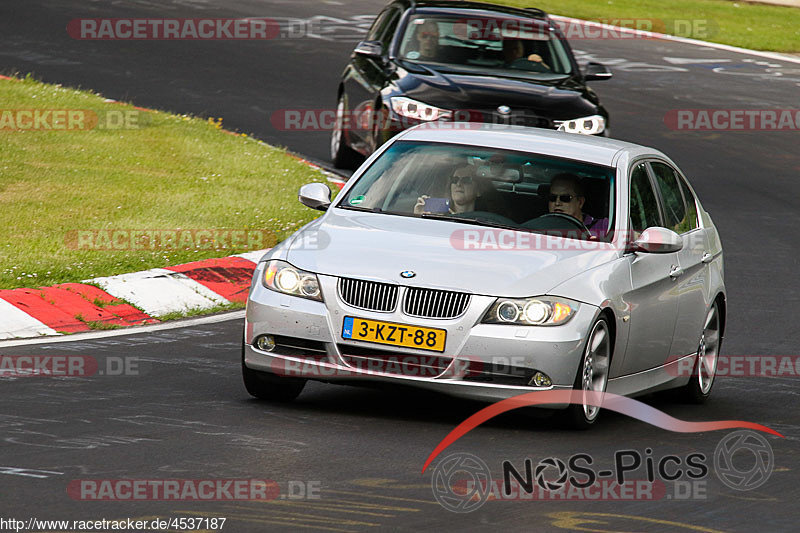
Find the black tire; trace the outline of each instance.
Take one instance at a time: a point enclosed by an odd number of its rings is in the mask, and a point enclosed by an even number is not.
[[[685,403],[702,404],[708,400],[715,380],[717,365],[721,347],[723,326],[718,303],[715,300],[707,314],[706,319],[698,348],[698,353],[690,380],[684,387],[678,390],[679,399]]]
[[[333,130],[331,134],[330,152],[333,165],[338,168],[349,169],[355,169],[359,160],[359,156],[347,143],[344,121],[347,111],[345,94],[341,94],[337,102],[336,117]]]
[[[592,391],[605,393],[608,381],[608,373],[613,352],[613,340],[610,327],[606,318],[601,316],[594,323],[587,338],[583,351],[583,355],[577,371],[573,389],[580,392],[586,388],[585,375],[587,371],[587,359],[591,357],[591,361],[588,366],[589,380],[592,384]],[[600,414],[600,407],[582,404],[572,404],[567,409],[566,423],[569,428],[580,430],[587,430],[595,424]],[[595,372],[595,368],[600,372]]]
[[[283,402],[288,402],[297,398],[302,391],[305,385],[307,380],[299,378],[282,377],[271,373],[254,370],[246,367],[244,358],[245,348],[243,339],[242,344],[242,370],[243,380],[246,390],[252,396],[264,400]]]

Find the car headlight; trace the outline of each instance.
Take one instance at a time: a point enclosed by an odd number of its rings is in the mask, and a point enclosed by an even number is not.
[[[578,310],[579,303],[568,299],[544,296],[538,297],[521,299],[499,298],[489,309],[483,317],[482,323],[551,326],[563,324],[570,320]]]
[[[392,97],[391,102],[393,111],[401,116],[426,121],[434,121],[452,118],[452,112],[447,110],[425,104],[406,97]]]
[[[319,280],[315,274],[299,269],[284,261],[278,260],[272,260],[267,262],[262,281],[264,286],[269,289],[286,294],[310,299],[319,301],[323,301],[320,289]]]
[[[587,135],[596,135],[602,133],[605,129],[605,117],[598,115],[589,116],[565,121],[555,121],[558,131],[565,131],[571,133],[575,133]]]

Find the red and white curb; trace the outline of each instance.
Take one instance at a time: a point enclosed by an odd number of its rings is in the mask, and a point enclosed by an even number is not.
[[[0,290],[0,339],[32,337],[89,331],[100,326],[130,326],[159,323],[158,317],[171,313],[210,309],[222,304],[246,301],[253,273],[257,262],[268,250],[261,250],[222,258],[204,260],[185,264],[114,276],[90,279],[82,283],[69,283],[35,289]]]

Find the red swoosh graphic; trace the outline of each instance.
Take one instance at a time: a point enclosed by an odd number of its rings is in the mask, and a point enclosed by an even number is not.
[[[782,434],[763,425],[751,422],[730,420],[726,421],[692,422],[678,419],[650,406],[631,398],[610,393],[604,393],[576,390],[553,390],[551,391],[534,391],[503,400],[484,408],[468,418],[451,431],[437,446],[429,456],[422,469],[423,473],[435,458],[453,443],[473,429],[485,422],[503,413],[520,407],[547,404],[583,404],[602,405],[603,409],[617,412],[666,430],[683,433],[691,433],[738,428],[752,429],[785,438]]]

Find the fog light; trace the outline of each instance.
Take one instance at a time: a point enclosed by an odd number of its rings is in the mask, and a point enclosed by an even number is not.
[[[531,379],[528,386],[545,387],[551,387],[552,383],[551,379],[546,374],[537,371]]]
[[[270,351],[274,350],[275,346],[274,338],[270,335],[263,335],[258,337],[256,341],[256,345],[259,350],[270,352]]]

